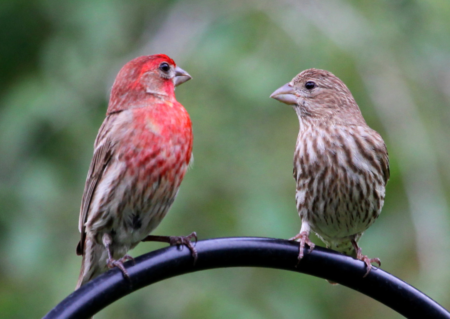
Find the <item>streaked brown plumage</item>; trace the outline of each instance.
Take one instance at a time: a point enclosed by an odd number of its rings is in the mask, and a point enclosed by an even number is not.
[[[275,91],[270,97],[293,106],[299,118],[300,126],[294,157],[294,178],[296,182],[296,202],[302,225],[299,234],[291,239],[300,241],[299,261],[303,258],[305,243],[313,249],[314,245],[309,239],[310,230],[314,231],[326,244],[330,248],[364,261],[367,266],[366,276],[372,267],[371,263],[381,263],[378,258],[371,259],[362,254],[357,242],[363,233],[376,219],[380,213],[384,202],[386,184],[389,178],[389,163],[387,149],[381,136],[367,125],[350,91],[342,81],[330,72],[317,69],[308,69],[297,75],[292,81]]]

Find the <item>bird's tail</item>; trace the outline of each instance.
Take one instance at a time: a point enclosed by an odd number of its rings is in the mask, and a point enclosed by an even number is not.
[[[75,290],[79,289],[82,285],[89,281],[88,275],[87,277],[85,274],[86,264],[85,260],[86,261],[85,255],[83,255],[82,258],[82,262],[80,272]]]
[[[103,272],[103,269],[99,264],[100,261],[96,257],[92,243],[93,242],[87,241],[87,245],[84,248],[82,255],[82,260],[80,272],[75,290],[76,290],[86,283],[94,278]]]
[[[80,287],[95,277],[100,273],[97,263],[93,262],[92,261],[91,254],[86,254],[86,250],[82,256],[82,262],[80,272],[75,290],[79,289]],[[92,319],[95,317],[91,317],[87,319]]]

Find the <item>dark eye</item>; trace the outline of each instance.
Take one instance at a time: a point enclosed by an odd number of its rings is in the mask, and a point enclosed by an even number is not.
[[[307,81],[305,84],[305,88],[309,90],[311,90],[316,87],[316,83],[312,81]]]
[[[166,62],[164,62],[160,64],[159,69],[164,72],[167,73],[170,69],[170,65]]]

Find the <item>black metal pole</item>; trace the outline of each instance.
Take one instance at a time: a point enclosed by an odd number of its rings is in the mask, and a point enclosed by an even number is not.
[[[192,272],[209,269],[229,267],[261,267],[281,269],[299,272],[323,278],[336,282],[361,292],[377,300],[408,318],[450,318],[450,313],[436,302],[421,292],[392,275],[374,267],[367,277],[363,278],[366,270],[363,262],[354,259],[317,246],[311,253],[307,253],[297,268],[298,244],[287,240],[264,238],[239,237],[235,238],[221,238],[199,241],[196,246],[198,253],[198,260],[195,267],[189,251],[185,248],[180,250],[176,247],[170,247],[158,250],[138,257],[134,266],[130,261],[125,264],[132,282],[125,280],[119,269],[114,269],[98,277],[71,294],[47,314],[44,318],[51,319],[88,318],[113,302],[130,293],[143,287],[168,278]]]

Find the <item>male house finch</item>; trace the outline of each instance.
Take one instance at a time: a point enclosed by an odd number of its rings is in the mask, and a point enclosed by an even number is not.
[[[303,257],[305,243],[313,250],[314,245],[309,239],[309,233],[311,229],[326,243],[327,247],[357,258],[365,262],[367,269],[365,276],[369,273],[373,263],[380,265],[380,260],[363,255],[357,243],[362,234],[376,219],[381,211],[385,196],[385,187],[390,175],[387,149],[381,136],[367,125],[350,91],[342,81],[330,72],[317,69],[308,69],[295,76],[292,81],[275,91],[271,97],[284,103],[292,105],[298,115],[300,126],[294,157],[294,169],[293,174],[296,181],[296,200],[297,208],[302,224],[299,234],[291,239],[300,241],[299,262]]]
[[[149,56],[141,56],[127,63],[120,71],[113,85],[106,117],[95,140],[93,158],[89,169],[81,204],[79,224],[81,239],[77,247],[77,254],[83,256],[77,288],[110,268],[119,267],[127,278],[128,275],[122,263],[131,257],[125,254],[141,241],[166,241],[172,244],[186,244],[196,258],[195,252],[190,243],[190,238],[196,238],[195,232],[185,237],[146,236],[156,228],[168,211],[175,198],[182,180],[192,158],[193,137],[191,123],[188,113],[175,97],[174,88],[191,78],[189,74],[177,66],[173,60],[164,54]]]

